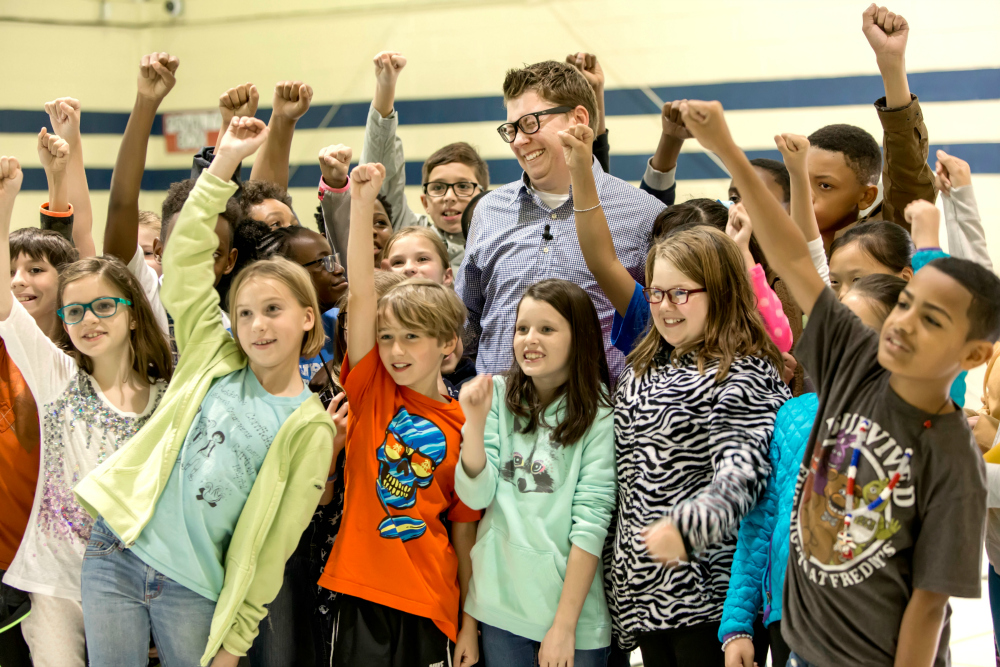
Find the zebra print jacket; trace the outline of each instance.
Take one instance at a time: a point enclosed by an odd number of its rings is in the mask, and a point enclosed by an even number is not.
[[[692,626],[720,620],[727,590],[739,524],[761,495],[770,471],[768,451],[777,411],[791,395],[771,362],[753,357],[737,358],[722,383],[715,382],[716,362],[707,366],[704,374],[699,374],[694,353],[681,357],[675,367],[664,360],[639,378],[630,367],[620,376],[615,398],[615,432],[618,484],[616,522],[607,590],[616,635],[622,648],[632,649],[636,633]],[[639,531],[662,517],[671,517],[690,547],[690,562],[666,569],[648,556]]]

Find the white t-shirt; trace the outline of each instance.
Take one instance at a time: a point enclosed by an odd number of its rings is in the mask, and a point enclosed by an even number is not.
[[[567,202],[569,198],[569,193],[563,194],[548,193],[532,188],[531,189],[549,209],[553,210],[557,209]]]
[[[3,580],[7,584],[24,591],[79,601],[81,568],[93,521],[75,499],[72,488],[134,435],[150,417],[166,390],[166,382],[159,382],[152,386],[148,402],[141,414],[122,412],[108,402],[97,383],[68,355],[63,352],[44,334],[21,304],[15,301],[10,316],[0,323],[0,336],[4,339],[11,359],[19,368],[36,401],[41,424],[41,468],[28,525],[17,553]]]

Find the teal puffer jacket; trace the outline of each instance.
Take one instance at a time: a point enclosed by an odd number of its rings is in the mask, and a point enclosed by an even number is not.
[[[782,614],[782,592],[789,550],[789,533],[797,475],[818,409],[818,396],[812,392],[787,401],[778,412],[769,452],[771,471],[765,491],[759,502],[741,522],[733,565],[719,632],[720,642],[737,633],[753,634],[752,625],[763,605],[765,626],[780,619]]]

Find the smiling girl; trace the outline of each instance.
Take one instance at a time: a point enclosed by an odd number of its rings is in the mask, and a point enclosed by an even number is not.
[[[517,666],[574,664],[578,667],[605,667],[611,640],[611,620],[604,594],[601,555],[615,503],[614,442],[608,371],[597,312],[585,290],[568,281],[549,279],[530,286],[518,305],[513,343],[514,362],[506,376],[480,376],[463,387],[460,399],[466,418],[461,464],[455,472],[458,495],[471,507],[486,509],[473,556],[473,576],[465,610],[480,622],[487,661]]]
[[[256,638],[258,625],[281,586],[286,558],[293,552],[320,499],[333,455],[335,430],[329,415],[299,377],[298,357],[315,354],[323,342],[315,290],[305,269],[283,258],[260,261],[242,270],[230,288],[232,336],[224,328],[213,283],[213,253],[219,244],[214,229],[219,214],[237,187],[227,180],[241,160],[255,153],[268,134],[263,122],[252,118],[234,118],[222,139],[212,166],[201,175],[175,224],[164,258],[163,303],[172,315],[180,359],[172,386],[159,409],[139,435],[74,489],[82,503],[97,519],[88,547],[82,581],[88,650],[92,663],[111,666],[145,664],[151,628],[164,664],[234,667]],[[156,595],[147,594],[149,581],[156,581]]]
[[[620,378],[614,402],[618,482],[617,530],[614,542],[610,599],[617,632],[624,648],[636,640],[647,664],[723,665],[721,642],[716,638],[727,589],[739,522],[753,506],[766,483],[768,449],[777,410],[790,395],[780,377],[781,359],[756,309],[752,288],[737,245],[719,230],[702,226],[674,233],[651,250],[646,265],[646,290],[653,326],[628,357],[629,366]]]
[[[72,485],[125,444],[147,421],[163,395],[172,370],[169,350],[138,282],[119,261],[92,257],[66,266],[59,276],[54,305],[62,326],[57,329],[59,345],[51,341],[23,304],[44,308],[50,289],[40,279],[15,285],[17,300],[9,290],[0,290],[0,333],[12,361],[18,366],[35,399],[41,419],[41,474],[25,536],[5,578],[5,583],[30,593],[33,610],[23,629],[37,665],[84,665],[84,619],[80,601],[81,565],[93,522],[73,497]],[[15,158],[0,158],[3,207],[0,211],[0,274],[11,274],[11,260],[8,242],[10,207],[23,179]]]

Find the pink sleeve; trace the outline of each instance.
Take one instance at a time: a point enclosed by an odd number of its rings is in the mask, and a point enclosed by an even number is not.
[[[792,334],[789,323],[778,297],[768,284],[762,266],[756,263],[749,273],[752,286],[757,299],[758,310],[762,317],[768,333],[780,351],[785,353],[790,351],[793,343]]]

